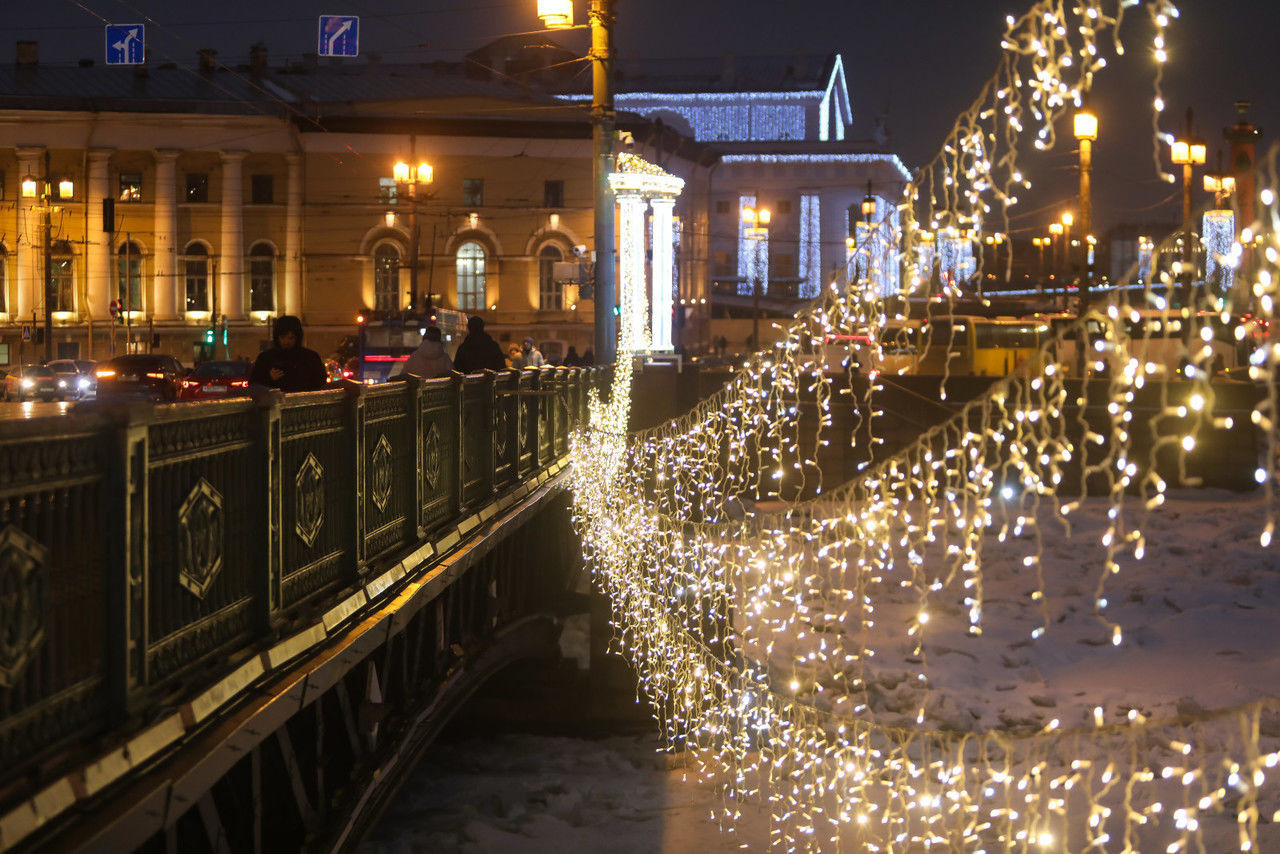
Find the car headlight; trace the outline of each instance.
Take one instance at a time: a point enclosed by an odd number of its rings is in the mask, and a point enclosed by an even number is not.
[[[83,378],[83,377],[77,380],[77,387],[81,390],[87,390],[90,386],[90,382],[88,378]]]
[[[65,389],[67,385],[65,380],[59,379],[57,382],[57,387],[61,389]]]
[[[21,385],[24,389],[28,389],[34,387],[34,381],[28,378],[23,378],[21,381]]]

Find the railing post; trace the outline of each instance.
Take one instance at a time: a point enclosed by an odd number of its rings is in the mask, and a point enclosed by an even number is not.
[[[427,501],[428,493],[425,471],[425,445],[423,405],[423,380],[415,375],[407,375],[402,381],[409,383],[412,390],[409,395],[412,412],[413,426],[415,467],[413,513],[415,535],[420,540],[425,538],[427,531],[424,515],[424,507]]]
[[[106,503],[108,539],[107,578],[108,648],[106,657],[108,678],[108,706],[113,725],[130,717],[132,697],[146,681],[148,558],[148,406],[140,403],[124,403],[102,408],[110,423]]]
[[[353,552],[357,577],[364,575],[367,561],[366,548],[366,463],[367,455],[364,412],[364,385],[350,381],[347,385],[349,414],[353,444],[351,459],[354,507],[351,515],[352,523]]]
[[[456,499],[454,503],[456,513],[460,513],[464,505],[465,486],[466,482],[465,469],[466,438],[464,434],[465,427],[464,412],[465,375],[455,372],[451,376],[454,392],[454,411],[456,427],[455,433],[456,441],[454,450],[455,454],[457,476],[455,480]]]
[[[273,618],[281,607],[282,537],[281,423],[280,418],[283,393],[275,389],[251,391],[258,417],[255,440],[254,455],[262,473],[258,489],[247,498],[259,506],[254,506],[253,517],[256,521],[255,537],[264,551],[265,560],[255,578],[254,603],[254,627],[261,635],[270,631]]]

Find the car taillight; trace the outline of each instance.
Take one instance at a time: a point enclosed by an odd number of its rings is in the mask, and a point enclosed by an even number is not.
[[[100,378],[107,378],[112,377],[116,375],[116,371],[109,369],[105,369],[96,371],[96,376]]]
[[[165,377],[164,373],[160,372],[146,372],[145,376],[149,378],[160,379],[164,379]]]
[[[197,381],[186,380],[182,380],[182,388],[190,388],[199,386],[200,383]],[[148,376],[152,376],[150,373]]]
[[[349,379],[354,376],[354,372],[349,370],[342,370],[342,379]]]
[[[248,386],[248,380],[233,380],[229,383],[231,387],[235,387],[244,388]]]

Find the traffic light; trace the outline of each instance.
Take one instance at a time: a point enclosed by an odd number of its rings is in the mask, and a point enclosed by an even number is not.
[[[205,345],[213,345],[215,341],[215,329],[212,327],[208,327],[205,332]]]
[[[613,314],[616,318],[620,316],[620,306],[616,304],[613,307]]]

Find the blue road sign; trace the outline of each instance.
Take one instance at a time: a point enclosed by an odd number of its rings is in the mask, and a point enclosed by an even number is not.
[[[106,65],[139,65],[145,63],[145,30],[143,24],[124,24],[105,26]]]
[[[358,16],[329,15],[320,15],[319,20],[318,51],[319,56],[346,57],[358,57],[358,40],[359,20]]]

